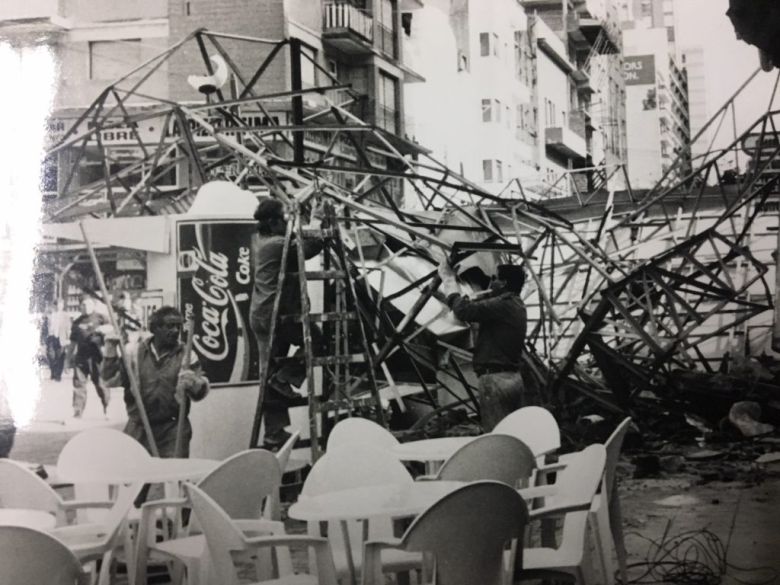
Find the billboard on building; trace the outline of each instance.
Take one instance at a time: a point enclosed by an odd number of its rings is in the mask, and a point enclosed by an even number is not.
[[[656,79],[655,68],[655,59],[654,55],[641,55],[637,56],[624,56],[624,72],[625,84],[628,86],[654,84]]]
[[[177,286],[179,307],[183,314],[194,319],[193,349],[197,354],[205,374],[212,384],[234,384],[257,381],[259,360],[257,345],[249,325],[249,307],[252,289],[252,277],[250,265],[251,238],[254,230],[254,221],[196,221],[181,221],[177,225]]]

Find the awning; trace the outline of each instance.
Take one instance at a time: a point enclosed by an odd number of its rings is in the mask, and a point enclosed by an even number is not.
[[[97,219],[91,218],[82,220],[88,238],[93,245],[105,245],[166,254],[170,252],[170,216],[146,216],[142,217],[128,217]],[[43,236],[83,242],[84,240],[80,226],[78,222],[46,223],[41,226]]]

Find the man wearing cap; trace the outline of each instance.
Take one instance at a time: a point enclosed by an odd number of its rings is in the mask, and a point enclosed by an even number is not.
[[[274,304],[277,292],[287,224],[283,205],[280,201],[267,197],[260,201],[254,215],[257,225],[257,231],[252,242],[252,253],[254,281],[250,307],[250,323],[258,342],[261,372],[268,362],[269,368],[263,399],[264,447],[274,450],[281,446],[290,435],[284,429],[290,423],[288,407],[304,399],[292,389],[300,386],[306,378],[306,372],[303,360],[278,367],[268,358],[271,346],[270,331]],[[279,315],[299,315],[301,311],[301,293],[298,277],[288,273],[299,271],[296,243],[294,239],[289,245],[283,290],[279,291],[280,296]],[[300,322],[278,322],[275,331],[274,356],[286,356],[291,345],[298,346],[300,352],[303,345],[303,332]],[[313,258],[323,249],[322,239],[305,238],[302,244],[305,259]],[[317,347],[321,345],[322,334],[315,325],[311,329],[313,346]]]
[[[482,425],[485,432],[490,432],[501,419],[518,408],[536,403],[536,398],[525,393],[522,376],[520,372],[527,325],[526,309],[519,296],[525,281],[525,274],[522,267],[508,264],[498,265],[496,278],[491,281],[489,292],[473,299],[460,294],[453,269],[445,261],[440,264],[439,273],[442,279],[441,291],[445,293],[447,304],[461,321],[478,324],[478,331],[473,350],[473,365],[478,378],[478,384]]]

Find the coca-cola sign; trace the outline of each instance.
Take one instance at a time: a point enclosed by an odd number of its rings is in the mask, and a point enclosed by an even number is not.
[[[178,223],[177,274],[179,306],[183,314],[194,319],[193,349],[197,354],[207,376],[212,384],[232,384],[256,381],[258,370],[258,353],[254,337],[249,327],[249,308],[252,286],[250,247],[254,224],[250,221],[187,221]]]

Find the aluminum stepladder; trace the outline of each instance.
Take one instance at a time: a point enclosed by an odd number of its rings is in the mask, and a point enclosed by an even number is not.
[[[314,230],[304,230],[302,223],[303,213],[296,202],[287,226],[283,248],[276,296],[271,317],[269,360],[261,370],[260,389],[250,447],[257,445],[262,417],[263,399],[268,379],[269,366],[279,364],[287,360],[300,360],[302,356],[292,357],[273,357],[278,323],[300,321],[303,333],[303,357],[306,369],[306,387],[312,463],[318,459],[322,450],[320,429],[325,429],[327,414],[351,413],[359,406],[368,408],[376,422],[387,427],[377,385],[372,356],[349,262],[341,234],[341,228],[335,221],[333,207],[325,206],[329,226]],[[305,237],[316,237],[322,240],[322,270],[306,270],[303,246],[294,246],[299,271],[286,271],[292,241],[303,242]],[[281,297],[286,278],[298,278],[301,301],[301,314],[280,315]],[[322,281],[324,290],[323,312],[312,314],[309,294],[309,282]],[[312,326],[322,323],[326,349],[326,355],[315,355],[312,338]],[[323,392],[317,395],[314,371],[316,367],[331,368],[323,377]],[[368,398],[358,397],[353,381],[362,377],[367,381]],[[362,374],[353,375],[353,369],[362,365],[365,369]]]

